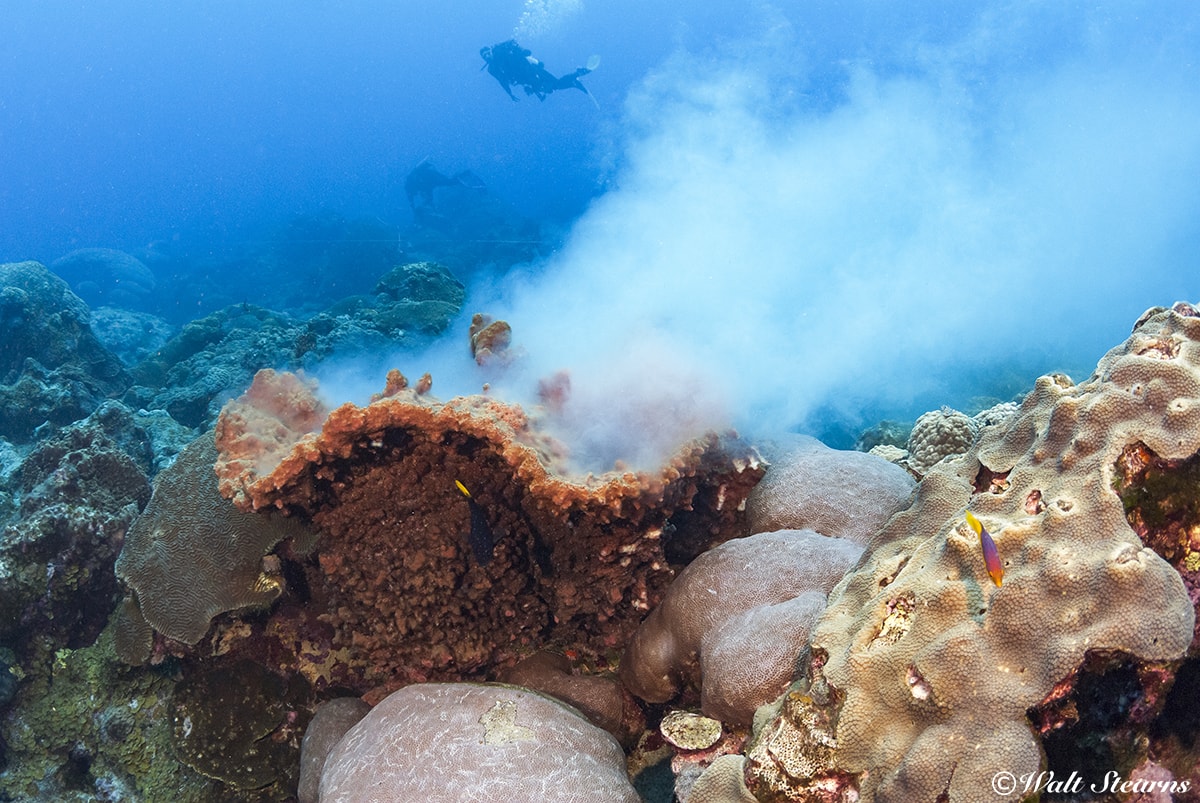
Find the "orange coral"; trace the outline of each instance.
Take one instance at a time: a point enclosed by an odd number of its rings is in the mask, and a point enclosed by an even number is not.
[[[505,363],[509,358],[508,350],[512,339],[511,325],[502,320],[494,320],[490,317],[477,312],[472,318],[469,330],[471,352],[477,363],[481,365],[497,360]]]
[[[394,687],[415,680],[476,678],[546,643],[580,646],[597,653],[621,646],[675,574],[666,555],[691,555],[738,534],[743,500],[764,471],[752,450],[711,433],[686,444],[658,472],[614,472],[598,477],[564,477],[565,446],[542,433],[522,408],[482,396],[457,397],[445,403],[389,380],[390,395],[361,408],[347,403],[330,413],[319,433],[308,432],[304,418],[290,434],[290,451],[280,454],[282,419],[272,414],[270,402],[300,386],[291,375],[263,371],[243,398],[226,405],[217,428],[217,472],[222,493],[244,509],[278,509],[313,520],[322,533],[317,564],[309,567],[309,586],[334,633],[330,651],[347,650],[354,685]],[[496,542],[492,561],[481,567],[470,557],[468,506],[455,481],[461,481],[486,514]],[[269,474],[254,469],[264,463],[263,449],[278,461]]]

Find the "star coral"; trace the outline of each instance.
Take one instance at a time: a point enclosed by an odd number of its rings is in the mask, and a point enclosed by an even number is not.
[[[930,466],[909,509],[895,516],[873,542],[870,552],[830,595],[830,605],[814,631],[810,680],[763,729],[748,755],[747,780],[760,799],[859,799],[863,801],[1018,800],[1024,792],[994,795],[990,781],[998,771],[1036,774],[1045,760],[1041,733],[1071,719],[1054,701],[1072,694],[1089,657],[1108,656],[1126,666],[1124,690],[1139,697],[1127,709],[1134,728],[1152,718],[1171,672],[1193,643],[1194,603],[1178,570],[1143,542],[1126,517],[1137,523],[1177,510],[1178,493],[1169,493],[1154,512],[1131,492],[1117,495],[1134,446],[1177,468],[1200,452],[1200,319],[1189,305],[1148,311],[1127,341],[1104,356],[1091,378],[1077,386],[1061,375],[1041,377],[1016,414],[985,430],[965,454]],[[991,586],[978,543],[962,519],[968,506],[993,534],[1006,570],[1003,587]],[[1043,712],[1036,727],[1029,717],[1033,710]],[[1169,559],[1184,550],[1177,539]],[[1133,766],[1109,765],[1119,773]]]

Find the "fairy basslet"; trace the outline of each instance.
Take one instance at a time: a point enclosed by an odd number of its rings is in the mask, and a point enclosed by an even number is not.
[[[979,535],[986,568],[988,573],[994,583],[999,588],[1002,584],[1004,571],[996,545],[992,537],[977,518],[969,510],[965,514],[968,525]]]
[[[487,565],[493,556],[494,546],[494,537],[486,516],[481,506],[477,503],[463,483],[456,479],[455,484],[459,491],[466,497],[470,514],[470,528],[468,539],[476,562],[481,566]]]

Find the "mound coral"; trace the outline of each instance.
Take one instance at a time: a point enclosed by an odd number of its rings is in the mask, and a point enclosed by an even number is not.
[[[245,510],[277,510],[311,520],[321,532],[317,565],[308,565],[308,584],[323,627],[333,629],[327,645],[331,654],[347,655],[338,682],[362,692],[416,681],[486,677],[492,669],[514,663],[521,653],[549,644],[574,645],[600,657],[624,643],[645,611],[656,604],[674,573],[666,556],[676,543],[704,549],[744,529],[742,502],[764,470],[751,449],[711,434],[686,444],[656,473],[630,471],[575,478],[561,474],[566,448],[543,433],[522,409],[482,395],[440,402],[394,373],[384,396],[363,407],[347,404],[327,414],[308,387],[291,375],[263,371],[243,397],[225,407],[217,427],[217,471],[223,493]],[[490,560],[480,561],[467,536],[490,534]]]
[[[320,786],[320,800],[346,802],[396,800],[456,803],[465,800],[493,801],[638,803],[640,799],[626,776],[624,755],[616,741],[606,732],[588,723],[577,711],[553,699],[519,687],[470,684],[416,684],[396,691],[378,704],[343,736],[327,759]]]
[[[1060,705],[1096,660],[1117,666],[1119,685],[1140,701],[1124,713],[1142,731],[1161,705],[1174,668],[1194,641],[1195,610],[1184,581],[1194,584],[1193,543],[1168,554],[1175,567],[1154,551],[1147,516],[1135,512],[1140,495],[1119,496],[1132,454],[1183,462],[1200,452],[1200,318],[1190,305],[1147,312],[1127,341],[1104,356],[1092,378],[1076,386],[1061,375],[1042,377],[1014,416],[984,430],[966,455],[930,466],[911,508],[891,519],[859,567],[838,584],[812,638],[811,683],[787,696],[777,717],[765,726],[747,757],[747,780],[760,799],[855,799],[866,801],[1018,800],[1027,794],[1020,788],[992,791],[996,772],[1036,775],[1044,760],[1043,737],[1082,715],[1072,706]],[[979,539],[963,520],[967,508],[991,531],[1003,562],[1003,585],[995,585],[986,572]],[[1126,508],[1144,527],[1135,532],[1126,517]],[[1110,769],[1127,772],[1133,767],[1118,763]],[[1137,762],[1136,754],[1110,760]]]
[[[299,779],[297,797],[299,803],[318,803],[320,779],[329,754],[344,735],[371,710],[371,706],[357,697],[337,697],[329,700],[317,707],[304,733],[301,749]]]
[[[918,418],[910,434],[907,445],[907,464],[919,475],[923,475],[934,465],[948,456],[961,454],[967,451],[973,443],[979,431],[979,424],[966,414],[943,406],[940,410],[928,412]]]
[[[700,687],[704,713],[734,724],[748,724],[756,708],[778,696],[794,678],[797,660],[806,646],[811,626],[824,608],[825,595],[858,559],[862,548],[848,540],[829,538],[809,530],[785,530],[732,540],[702,554],[682,571],[662,602],[643,623],[621,659],[621,679],[632,692],[646,701],[661,703],[674,698],[685,686]]]
[[[831,537],[846,538],[864,546],[892,515],[908,503],[915,483],[907,471],[877,456],[854,451],[835,450],[810,437],[796,436],[763,449],[771,467],[747,500],[747,513],[752,533],[786,529],[810,529]]]

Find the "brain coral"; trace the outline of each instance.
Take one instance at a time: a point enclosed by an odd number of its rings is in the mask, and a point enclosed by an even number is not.
[[[544,435],[522,408],[484,396],[459,397],[443,403],[428,395],[427,381],[410,388],[398,371],[390,374],[384,395],[365,407],[346,404],[326,414],[308,387],[291,375],[263,371],[242,398],[226,406],[217,428],[220,486],[242,509],[279,510],[314,521],[322,533],[317,562],[306,567],[314,600],[323,606],[321,624],[332,628],[330,651],[346,657],[341,683],[361,692],[415,681],[478,679],[534,648],[553,643],[589,648],[597,656],[624,643],[645,611],[657,602],[674,573],[665,552],[681,540],[707,547],[744,529],[742,502],[763,471],[751,449],[710,435],[682,445],[672,460],[655,472],[621,472],[579,477],[560,473],[566,447]],[[485,527],[492,534],[484,562],[475,555],[468,535]],[[470,503],[455,485],[469,489]]]
[[[276,543],[297,532],[297,523],[274,517],[260,517],[237,510],[217,493],[217,480],[213,470],[216,453],[211,434],[200,437],[180,453],[175,463],[158,475],[151,500],[142,515],[131,525],[116,565],[116,574],[130,589],[131,597],[122,607],[117,639],[119,655],[130,663],[142,663],[148,656],[150,645],[146,623],[165,636],[192,645],[205,635],[214,616],[227,611],[269,604],[280,594],[282,579],[264,570],[263,557]]]
[[[416,684],[392,693],[349,730],[327,759],[320,786],[320,800],[350,803],[384,800],[458,803],[462,801],[509,803],[516,801],[636,803],[640,800],[625,772],[625,758],[616,740],[568,706],[531,691],[512,686],[465,684]]]
[[[1200,319],[1187,304],[1150,311],[1123,345],[1107,353],[1090,379],[1077,386],[1062,376],[1041,377],[1016,414],[984,432],[967,454],[929,468],[912,508],[897,515],[877,537],[865,560],[837,586],[814,633],[811,686],[790,695],[777,718],[765,726],[749,755],[748,779],[760,799],[805,799],[823,789],[827,799],[926,801],[1018,800],[1023,793],[994,794],[990,781],[996,772],[1036,773],[1044,760],[1038,731],[1026,713],[1064,693],[1089,654],[1123,654],[1143,663],[1179,660],[1193,641],[1195,614],[1179,572],[1138,539],[1114,490],[1120,463],[1133,445],[1170,460],[1189,458],[1200,450]],[[979,540],[963,521],[969,508],[993,535],[1004,566],[1003,586],[996,587],[985,571]]]
[[[753,490],[746,504],[752,533],[786,529],[811,529],[830,537],[846,538],[864,545],[894,513],[908,503],[915,483],[907,471],[877,456],[855,451],[834,450],[813,438],[795,435],[790,441],[779,442],[764,452],[771,465],[763,479]]]
[[[777,697],[793,679],[797,659],[806,646],[810,627],[824,607],[824,595],[858,559],[862,548],[848,540],[829,538],[809,530],[785,530],[732,540],[702,554],[685,569],[669,589],[662,603],[647,617],[623,656],[620,669],[622,680],[633,693],[650,702],[667,702],[686,685],[701,686],[703,711],[731,723],[748,724],[756,707]]]
[[[923,475],[931,467],[947,456],[961,454],[971,447],[979,430],[979,424],[969,416],[948,407],[943,407],[939,410],[928,412],[919,417],[910,434],[907,446],[908,455],[907,463],[918,475]]]

